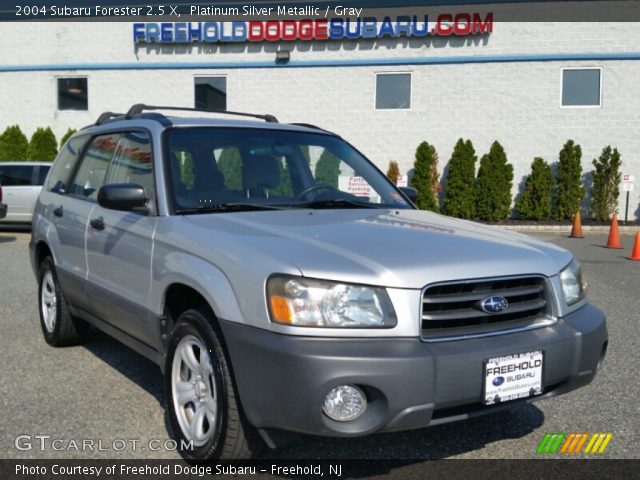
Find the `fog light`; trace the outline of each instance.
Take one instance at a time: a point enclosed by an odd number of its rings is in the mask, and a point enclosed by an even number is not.
[[[359,417],[365,411],[367,403],[366,398],[361,389],[353,385],[344,385],[335,388],[328,393],[324,401],[323,412],[330,418],[337,421],[344,422],[353,420]]]

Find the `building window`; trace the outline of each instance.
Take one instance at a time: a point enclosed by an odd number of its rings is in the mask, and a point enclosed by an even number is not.
[[[57,78],[58,90],[58,110],[88,110],[88,78],[83,78],[74,77],[72,78]]]
[[[375,109],[411,109],[411,73],[378,73],[376,76],[376,82]]]
[[[226,110],[227,106],[227,94],[226,77],[195,77],[195,107],[199,109],[210,110]]]
[[[564,107],[597,107],[601,106],[601,69],[597,68],[590,69],[562,69],[562,92],[561,105]]]

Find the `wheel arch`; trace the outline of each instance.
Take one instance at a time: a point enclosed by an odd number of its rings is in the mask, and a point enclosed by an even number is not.
[[[165,315],[167,307],[177,319],[178,310],[203,306],[209,309],[214,316],[225,320],[243,323],[243,317],[234,290],[226,276],[218,268],[203,260],[195,257],[182,254],[179,258],[175,258],[171,255],[163,261],[164,265],[175,265],[180,267],[172,272],[166,271],[152,281],[156,287],[151,290],[151,306],[157,315]]]
[[[36,243],[34,250],[34,268],[38,277],[40,274],[40,267],[44,259],[51,256],[55,264],[55,259],[52,251],[48,244],[43,240],[41,240]]]

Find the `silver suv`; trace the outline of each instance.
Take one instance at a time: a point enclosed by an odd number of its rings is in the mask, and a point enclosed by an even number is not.
[[[171,117],[156,112],[172,108],[136,105],[123,115],[108,113],[69,139],[56,160],[36,205],[30,247],[33,268],[39,283],[40,317],[45,340],[54,346],[79,344],[91,323],[158,364],[165,374],[166,402],[173,434],[188,459],[248,457],[264,443],[274,448],[292,432],[332,436],[359,436],[377,432],[419,428],[462,419],[561,394],[591,383],[604,356],[608,339],[604,314],[587,303],[580,265],[566,250],[525,236],[417,210],[409,199],[416,191],[397,189],[370,161],[337,135],[309,125],[280,124],[269,114],[250,120]]]

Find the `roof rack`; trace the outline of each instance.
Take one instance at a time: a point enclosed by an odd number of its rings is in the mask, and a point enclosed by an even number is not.
[[[119,113],[109,112],[105,112],[100,115],[95,123],[95,125],[100,125],[110,120],[115,118],[120,117],[124,118],[125,114]]]
[[[270,123],[279,123],[277,118],[275,116],[268,114],[256,114],[223,110],[209,110],[194,108],[166,106],[157,106],[141,104],[134,104],[125,115],[125,119],[131,119],[138,115],[142,114],[146,110],[160,110],[183,111],[187,111],[207,113],[213,113],[258,118]]]
[[[324,132],[333,133],[325,129],[315,125],[307,123],[290,123],[290,125],[292,125],[309,128],[319,130]]]

